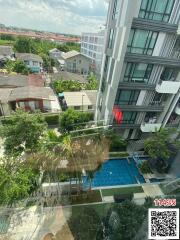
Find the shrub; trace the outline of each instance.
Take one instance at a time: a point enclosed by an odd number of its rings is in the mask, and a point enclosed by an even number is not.
[[[12,120],[11,119],[6,117],[6,118],[1,119],[1,121],[2,125],[11,124],[12,122]]]
[[[152,173],[152,172],[149,165],[148,161],[144,161],[139,167],[142,173],[145,174]]]
[[[45,121],[46,121],[48,125],[58,125],[59,123],[59,114],[54,114],[50,115],[45,115]]]
[[[118,153],[114,152],[116,153],[110,152],[109,155],[109,157],[113,158],[114,157],[127,157],[130,155],[126,152],[116,152]]]
[[[72,109],[68,109],[67,111],[63,112],[60,116],[60,128],[62,132],[67,132],[79,129],[81,129],[85,128],[85,126],[89,121],[93,120],[93,113],[82,112],[78,112]]]
[[[120,135],[118,135],[113,129],[112,131],[108,131],[106,134],[106,136],[110,141],[111,142],[110,147],[110,152],[121,151],[126,151],[127,144],[127,140],[121,138]]]

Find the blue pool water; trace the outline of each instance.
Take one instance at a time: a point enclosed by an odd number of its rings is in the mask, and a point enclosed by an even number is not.
[[[126,159],[112,159],[114,160],[109,160],[103,164],[101,169],[95,173],[94,178],[92,181],[92,187],[99,187],[110,186],[123,185],[130,184],[145,183],[145,181],[143,177],[139,172],[133,159],[130,160],[130,164]],[[86,177],[84,179],[84,187],[88,185],[88,181]]]

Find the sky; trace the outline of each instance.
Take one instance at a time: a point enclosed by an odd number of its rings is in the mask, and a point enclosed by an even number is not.
[[[63,33],[79,34],[79,35],[83,32],[93,32],[98,30],[100,26],[104,25],[106,21],[106,17],[108,5],[108,0],[0,0],[0,23],[4,24],[7,26],[13,26],[25,28]]]

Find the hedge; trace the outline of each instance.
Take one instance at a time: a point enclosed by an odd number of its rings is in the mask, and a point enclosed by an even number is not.
[[[45,119],[45,121],[46,121],[48,125],[58,125],[59,123],[59,114],[53,114],[51,115],[44,115]]]

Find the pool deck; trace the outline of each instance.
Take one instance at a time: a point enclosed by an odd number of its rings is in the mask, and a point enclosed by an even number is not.
[[[162,191],[159,186],[159,185],[156,184],[156,185],[153,184],[149,185],[150,184],[142,186],[143,189],[145,194],[150,197],[162,196],[164,195]]]

